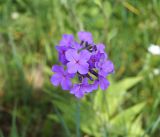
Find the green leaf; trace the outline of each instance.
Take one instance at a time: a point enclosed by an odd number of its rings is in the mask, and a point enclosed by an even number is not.
[[[94,3],[100,7],[102,7],[102,5],[101,0],[94,0]]]
[[[19,137],[16,124],[16,114],[17,112],[16,105],[13,112],[12,121],[12,126],[11,130],[10,137]]]
[[[114,29],[113,29],[108,33],[107,40],[109,42],[117,35],[118,31],[115,27]]]
[[[132,121],[143,108],[145,106],[145,102],[143,102],[138,104],[137,104],[125,110],[124,110],[113,118],[112,118],[110,122],[111,122],[112,125],[116,128],[123,130],[126,130],[124,129],[125,127],[128,128],[132,125]],[[121,126],[122,125],[124,126]]]
[[[131,77],[124,79],[117,83],[113,83],[113,85],[111,82],[111,85],[108,90],[108,91],[113,93],[114,92],[127,90],[142,80],[142,77]]]
[[[132,137],[139,137],[143,135],[144,134],[144,130],[142,128],[142,119],[141,121],[142,115],[141,115],[137,117],[135,121],[130,123],[129,128],[129,135],[127,136]],[[147,135],[144,137],[149,137]]]
[[[121,82],[115,83],[111,83],[111,86],[108,88],[106,96],[106,99],[109,104],[109,110],[110,114],[112,114],[116,111],[127,95],[127,91],[126,93],[127,90],[135,85],[142,80],[142,77],[132,77],[119,81]]]
[[[117,110],[119,106],[123,101],[126,94],[126,92],[127,90],[135,85],[142,80],[142,77],[129,77],[131,78],[127,78],[118,82],[119,83],[112,83],[111,81],[110,87],[106,90],[108,91],[103,91],[99,90],[97,91],[94,99],[94,108],[95,110],[99,110],[99,109],[107,111],[108,114],[110,115],[114,113],[115,111],[116,110]]]
[[[109,18],[111,16],[112,12],[112,7],[110,2],[106,1],[103,3],[104,14],[107,15],[105,16]]]

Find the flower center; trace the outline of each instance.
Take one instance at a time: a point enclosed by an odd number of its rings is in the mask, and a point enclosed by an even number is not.
[[[92,58],[92,62],[96,62],[96,59],[94,58]]]
[[[76,60],[76,64],[79,64],[79,60]]]
[[[64,51],[63,49],[62,54],[65,55],[65,50]]]

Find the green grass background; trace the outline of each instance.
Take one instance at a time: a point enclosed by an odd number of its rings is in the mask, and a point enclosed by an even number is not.
[[[150,54],[147,49],[152,44],[160,45],[160,0],[0,0],[0,137],[83,137],[160,137],[160,74],[155,74],[153,70],[160,69],[160,56]],[[115,74],[109,77],[111,85],[107,91],[98,90],[88,95],[80,101],[77,101],[72,95],[58,87],[53,87],[50,82],[50,76],[52,75],[51,68],[53,64],[58,63],[57,54],[55,48],[63,33],[71,33],[75,35],[80,30],[84,30],[89,31],[93,34],[95,42],[103,42],[106,46],[106,50],[110,59],[115,63]]]

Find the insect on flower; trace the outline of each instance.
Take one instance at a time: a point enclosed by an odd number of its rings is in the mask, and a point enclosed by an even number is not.
[[[73,35],[69,34],[64,34],[58,46],[56,46],[56,50],[58,51],[58,56],[60,64],[61,65],[53,65],[52,70],[54,73],[51,78],[51,82],[54,86],[58,86],[61,85],[62,89],[65,90],[69,90],[71,94],[74,94],[77,98],[81,98],[86,94],[98,89],[99,86],[103,91],[107,89],[109,85],[109,81],[107,80],[107,76],[112,73],[114,72],[114,66],[111,60],[109,60],[106,52],[105,51],[105,45],[101,43],[97,44],[96,45],[93,41],[92,35],[90,32],[80,31],[78,34],[79,41],[75,40]],[[78,81],[74,83],[72,81],[74,79]]]

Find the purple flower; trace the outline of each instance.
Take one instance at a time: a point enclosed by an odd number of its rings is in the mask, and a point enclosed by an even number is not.
[[[80,44],[77,42],[73,42],[72,49],[74,49],[78,51],[79,50],[82,48]]]
[[[82,98],[85,94],[86,93],[91,91],[90,84],[89,86],[88,81],[85,77],[85,79],[83,79],[82,83],[76,84],[74,84],[72,89],[71,89],[70,93],[73,94],[78,98]]]
[[[110,84],[108,80],[104,77],[102,76],[98,76],[98,78],[94,83],[92,88],[95,90],[98,88],[99,85],[102,90],[106,90]]]
[[[58,52],[58,58],[60,62],[64,65],[67,64],[68,61],[66,60],[65,53],[66,52],[68,48],[64,46],[56,46],[56,48]]]
[[[89,60],[90,56],[89,52],[86,50],[83,51],[79,53],[77,53],[77,51],[73,49],[68,49],[70,50],[66,51],[66,58],[69,62],[67,64],[67,68],[69,73],[74,73],[79,72],[81,74],[86,74],[88,73],[89,65],[87,62]]]
[[[70,93],[75,95],[77,98],[81,98],[86,94],[98,89],[99,86],[103,91],[107,89],[109,85],[109,81],[107,80],[107,76],[114,71],[114,67],[113,63],[109,60],[106,52],[105,51],[105,45],[101,43],[97,44],[93,43],[92,33],[88,32],[81,31],[79,32],[78,33],[78,37],[80,41],[81,42],[76,42],[78,41],[74,40],[74,36],[70,34],[65,34],[62,36],[62,40],[60,41],[58,46],[56,46],[56,50],[58,51],[58,55],[59,61],[62,65],[55,65],[51,68],[54,73],[51,79],[51,83],[55,86],[61,85],[62,89],[65,90],[70,90]]]
[[[95,66],[98,71],[98,74],[102,76],[106,76],[114,71],[114,66],[112,62],[110,60],[106,59],[106,55],[102,53],[101,55],[100,53],[100,57],[99,61],[95,63]]]
[[[51,77],[51,83],[55,86],[61,85],[63,90],[69,90],[70,89],[72,85],[71,80],[72,77],[73,79],[73,75],[68,73],[69,72],[65,71],[63,67],[61,66],[56,65],[52,67],[52,71],[56,73]]]
[[[100,43],[96,45],[97,49],[97,52],[104,53],[105,53],[105,45],[101,43]]]
[[[69,47],[73,44],[74,40],[74,36],[71,34],[63,34],[62,39],[59,44],[59,46],[64,46]]]
[[[90,32],[80,31],[79,33],[78,31],[78,36],[79,40],[84,42],[88,42],[88,44],[92,44],[93,42],[92,34]]]
[[[101,54],[99,53],[96,54],[93,54],[90,58],[88,62],[89,64],[90,69],[95,68],[96,61],[97,62],[100,60]]]

